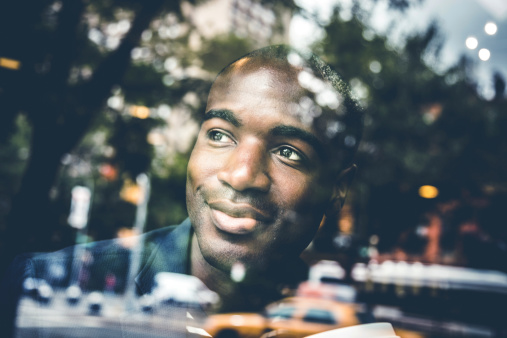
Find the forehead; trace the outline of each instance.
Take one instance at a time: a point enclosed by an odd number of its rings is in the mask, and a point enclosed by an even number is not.
[[[243,69],[243,67],[239,67],[219,76],[212,86],[208,100],[208,106],[227,103],[233,105],[251,104],[256,103],[256,108],[268,104],[272,105],[278,103],[279,106],[297,101],[302,95],[302,89],[298,84],[296,70],[284,69],[279,69],[266,66],[255,69]]]
[[[302,101],[314,105],[313,101],[305,94],[305,90],[301,87],[298,81],[298,70],[289,66],[275,66],[268,64],[262,65],[240,65],[219,76],[211,88],[206,111],[213,109],[226,109],[242,116],[242,118],[259,117],[269,120],[281,119],[313,132],[313,119],[308,119],[311,108],[301,106]]]

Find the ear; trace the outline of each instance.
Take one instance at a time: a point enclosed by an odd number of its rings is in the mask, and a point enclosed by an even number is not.
[[[349,167],[343,170],[339,175],[333,186],[333,192],[331,197],[327,208],[325,214],[326,218],[337,215],[340,211],[345,201],[346,196],[349,188],[352,182],[357,170],[357,166],[354,164]]]

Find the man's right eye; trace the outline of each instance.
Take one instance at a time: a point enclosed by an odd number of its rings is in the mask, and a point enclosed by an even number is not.
[[[215,130],[211,130],[208,134],[209,139],[212,141],[216,142],[227,143],[232,142],[232,140],[229,136],[222,132]]]

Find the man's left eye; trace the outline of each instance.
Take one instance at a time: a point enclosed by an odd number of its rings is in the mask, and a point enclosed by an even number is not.
[[[283,157],[289,160],[294,161],[301,161],[302,159],[302,157],[295,151],[294,150],[287,147],[283,147],[279,149],[278,149],[277,153]]]

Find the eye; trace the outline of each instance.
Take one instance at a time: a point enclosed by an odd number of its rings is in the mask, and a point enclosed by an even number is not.
[[[303,158],[302,157],[299,153],[292,149],[287,147],[282,147],[277,150],[277,154],[291,161],[299,162],[302,161]]]
[[[234,141],[226,134],[220,131],[216,130],[212,130],[208,132],[208,137],[211,141],[219,143],[230,143]]]

